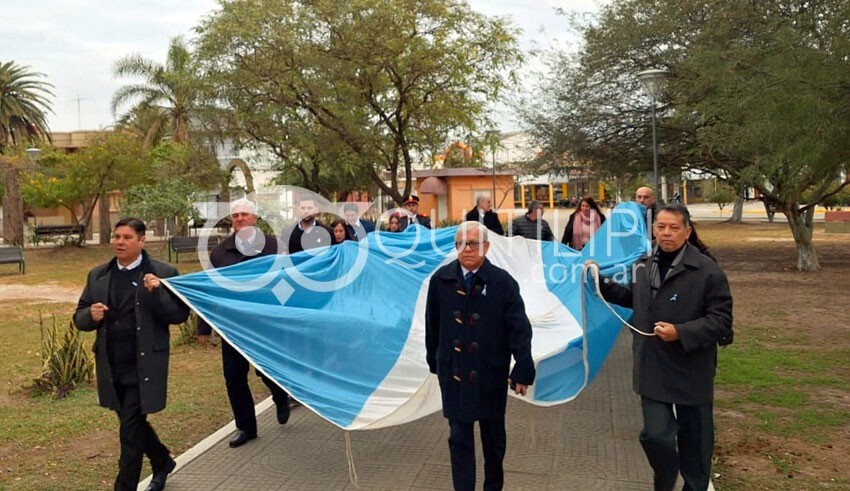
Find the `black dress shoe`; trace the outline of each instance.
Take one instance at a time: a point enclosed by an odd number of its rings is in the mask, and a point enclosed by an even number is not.
[[[144,491],[162,491],[165,487],[166,482],[168,475],[176,468],[176,461],[169,459],[169,461],[166,465],[165,468],[158,471],[154,471],[153,476],[148,486]]]
[[[251,434],[240,430],[238,430],[235,436],[229,441],[229,447],[234,448],[241,446],[249,441],[258,438],[256,433]]]
[[[278,423],[282,425],[287,423],[290,417],[290,407],[288,403],[281,405],[276,405],[276,414]]]

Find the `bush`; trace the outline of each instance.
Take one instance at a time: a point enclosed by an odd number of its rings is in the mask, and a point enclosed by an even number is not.
[[[185,323],[178,324],[178,329],[177,336],[173,343],[174,346],[197,344],[197,328],[198,318],[196,312],[191,312]]]
[[[51,394],[56,400],[64,397],[78,386],[91,383],[94,375],[94,362],[91,352],[86,348],[79,330],[70,322],[67,329],[61,331],[57,326],[55,316],[52,316],[52,325],[47,328],[40,313],[39,320],[41,335],[41,349],[42,369],[40,377],[33,381],[33,388],[36,393]]]
[[[722,214],[723,208],[735,200],[736,195],[733,189],[725,185],[719,185],[717,189],[708,193],[705,197],[705,201],[717,204]]]

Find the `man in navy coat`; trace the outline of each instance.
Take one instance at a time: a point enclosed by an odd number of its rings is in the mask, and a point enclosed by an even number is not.
[[[459,226],[455,240],[458,259],[438,269],[430,280],[426,309],[426,333],[427,361],[431,372],[437,374],[441,390],[444,416],[449,420],[450,432],[449,442],[454,488],[458,490],[473,490],[475,483],[475,462],[473,432],[474,422],[479,421],[485,465],[484,490],[500,490],[503,486],[503,462],[506,446],[505,415],[507,393],[509,385],[519,395],[524,395],[536,376],[531,351],[532,332],[517,282],[505,271],[491,264],[485,257],[489,248],[488,229],[478,222],[464,222]],[[511,355],[515,361],[514,369],[510,371]]]

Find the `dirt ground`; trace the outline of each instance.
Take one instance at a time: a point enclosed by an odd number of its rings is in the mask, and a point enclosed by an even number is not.
[[[54,283],[46,283],[38,285],[0,284],[0,298],[4,301],[13,301],[20,300],[29,303],[77,303],[81,292],[79,288],[70,288]]]
[[[785,335],[796,336],[801,340],[794,348],[815,357],[822,352],[833,352],[850,349],[850,281],[850,235],[816,234],[815,244],[822,269],[818,272],[802,273],[796,271],[797,254],[791,238],[742,238],[712,247],[729,278],[735,304],[736,343],[745,343],[752,338],[742,331],[747,326],[765,326],[777,329],[777,346]],[[822,443],[809,443],[799,438],[777,436],[760,430],[760,421],[749,412],[728,409],[716,411],[717,441],[716,456],[724,473],[717,482],[733,483],[719,489],[850,489],[850,470],[846,462],[850,449],[850,421],[846,418],[827,434],[820,435]],[[837,387],[798,388],[809,395],[809,406],[843,409],[844,416],[850,414],[850,359],[839,370],[847,382]],[[719,389],[716,399],[734,401],[745,395],[740,391]],[[735,224],[718,224],[705,231],[735,233]],[[770,345],[771,336],[759,336],[758,341]]]

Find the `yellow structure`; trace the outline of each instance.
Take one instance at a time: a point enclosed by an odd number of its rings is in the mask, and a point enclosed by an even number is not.
[[[417,194],[420,198],[419,212],[432,217],[432,223],[437,224],[446,220],[458,222],[463,220],[466,213],[474,207],[479,196],[489,196],[492,200],[493,207],[503,221],[513,214],[514,202],[514,173],[510,171],[497,171],[493,173],[492,169],[476,168],[449,168],[429,170],[414,171]]]

